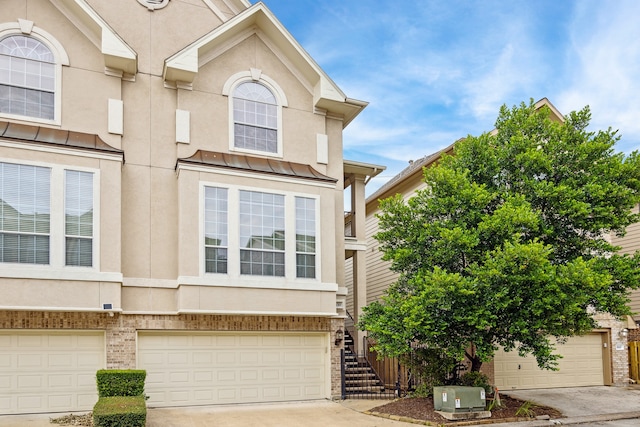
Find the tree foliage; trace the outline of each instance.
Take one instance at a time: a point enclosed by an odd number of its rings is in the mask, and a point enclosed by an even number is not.
[[[491,359],[499,345],[509,351],[517,349],[521,355],[533,354],[541,368],[553,369],[557,362],[552,337],[561,342],[571,336],[585,333],[596,327],[593,312],[606,312],[616,316],[628,314],[628,290],[637,287],[640,276],[640,257],[619,255],[606,237],[610,234],[623,234],[626,227],[640,219],[631,209],[640,201],[640,158],[636,152],[626,156],[613,150],[619,136],[612,130],[593,132],[587,130],[591,116],[588,106],[557,121],[546,106],[538,109],[532,101],[510,108],[502,107],[496,122],[496,131],[476,137],[470,136],[455,144],[453,156],[443,155],[437,165],[424,170],[425,187],[407,201],[400,195],[380,202],[378,239],[385,260],[391,261],[391,269],[401,275],[381,300],[367,306],[359,326],[367,330],[376,343],[376,350],[385,355],[396,356],[408,352],[412,342],[439,349],[446,355],[461,358],[466,354],[472,361],[472,370],[478,370],[483,362]]]

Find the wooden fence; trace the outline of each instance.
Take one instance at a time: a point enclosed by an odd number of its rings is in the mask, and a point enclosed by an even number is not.
[[[629,351],[629,372],[630,378],[638,383],[640,382],[640,341],[634,341],[628,343]]]

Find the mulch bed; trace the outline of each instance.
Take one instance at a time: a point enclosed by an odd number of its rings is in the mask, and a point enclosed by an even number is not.
[[[410,418],[417,420],[432,422],[436,424],[461,424],[461,421],[450,421],[435,412],[432,398],[405,397],[372,409],[370,412]],[[487,420],[494,420],[500,419],[513,421],[517,418],[524,419],[529,418],[533,418],[546,415],[553,419],[562,417],[561,413],[555,409],[547,407],[535,405],[530,406],[529,417],[516,414],[525,402],[506,396],[501,396],[502,408],[493,408],[491,417]],[[476,424],[482,422],[482,420],[473,420]]]

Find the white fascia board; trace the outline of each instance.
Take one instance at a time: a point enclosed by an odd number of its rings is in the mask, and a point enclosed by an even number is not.
[[[65,16],[99,49],[105,58],[105,67],[119,70],[127,74],[135,74],[137,71],[137,55],[135,51],[125,43],[109,25],[83,0],[51,0],[51,3]]]
[[[168,81],[183,81],[191,84],[198,71],[198,67],[215,58],[211,53],[218,49],[219,54],[227,50],[219,48],[226,43],[234,43],[238,41],[238,35],[247,31],[252,31],[257,34],[262,33],[301,73],[311,84],[315,88],[314,98],[331,100],[337,102],[345,102],[346,96],[339,88],[300,45],[262,2],[258,2],[224,23],[203,37],[165,61],[164,78]],[[246,36],[239,39],[244,40]]]

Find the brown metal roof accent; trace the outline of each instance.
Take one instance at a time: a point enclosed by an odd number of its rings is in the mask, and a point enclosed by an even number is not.
[[[109,145],[102,140],[98,135],[73,131],[49,128],[31,125],[0,121],[0,138],[8,139],[36,144],[53,145],[88,150],[125,155],[124,152]]]
[[[309,165],[284,161],[275,159],[264,158],[235,154],[198,150],[191,156],[187,158],[178,159],[178,164],[183,163],[242,170],[269,174],[336,183],[337,179],[325,175],[317,171]]]

